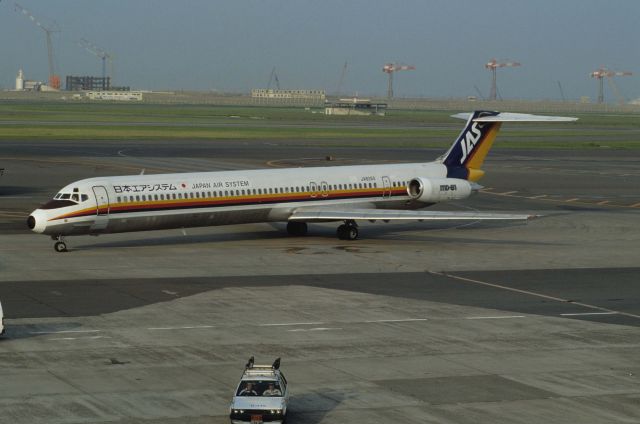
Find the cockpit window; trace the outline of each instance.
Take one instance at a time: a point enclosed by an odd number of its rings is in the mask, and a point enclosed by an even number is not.
[[[71,195],[68,193],[63,193],[59,198],[59,199],[64,200],[70,199]]]
[[[45,209],[43,210],[51,209],[55,209],[70,206],[76,205],[76,203],[70,200],[61,200],[57,199],[55,200],[51,200],[45,204],[40,207],[40,209]]]
[[[77,193],[74,193],[73,195],[72,193],[71,200],[78,202],[79,200],[79,195]]]
[[[81,201],[83,202],[88,200],[88,195],[84,194],[82,194],[81,197]]]
[[[62,193],[57,193],[54,197],[54,199],[59,199],[61,197]]]

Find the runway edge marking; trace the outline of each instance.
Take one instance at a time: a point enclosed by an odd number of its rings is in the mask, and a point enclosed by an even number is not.
[[[455,279],[461,281],[477,284],[500,289],[519,293],[551,300],[559,302],[566,303],[600,311],[640,319],[640,315],[619,311],[617,311],[607,308],[580,302],[570,301],[570,300],[531,291],[514,288],[499,284],[487,282],[446,273],[447,272],[440,272],[428,270],[426,272],[433,275]]]

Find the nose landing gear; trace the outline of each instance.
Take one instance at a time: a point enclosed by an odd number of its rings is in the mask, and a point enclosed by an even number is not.
[[[52,239],[57,241],[54,245],[54,250],[57,252],[67,252],[67,246],[64,240],[63,236],[52,236]]]
[[[346,220],[344,225],[340,225],[337,229],[337,235],[340,240],[356,240],[358,237],[358,228],[356,222],[352,220]]]

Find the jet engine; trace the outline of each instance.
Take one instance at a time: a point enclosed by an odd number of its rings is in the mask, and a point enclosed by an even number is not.
[[[426,203],[433,203],[451,200],[456,200],[468,198],[472,191],[472,186],[467,180],[452,178],[432,178],[418,177],[411,180],[407,188],[408,195],[414,200]]]

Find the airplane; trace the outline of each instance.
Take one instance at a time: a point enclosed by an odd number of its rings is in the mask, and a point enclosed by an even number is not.
[[[574,121],[578,118],[544,116],[490,111],[477,111],[452,116],[467,120],[464,129],[446,152],[435,161],[414,163],[253,170],[98,177],[80,180],[65,186],[49,201],[31,213],[27,220],[28,228],[37,233],[48,235],[55,241],[54,248],[58,253],[67,251],[65,236],[92,235],[165,229],[264,222],[286,222],[288,234],[299,236],[306,235],[308,222],[342,222],[337,228],[338,239],[355,240],[359,236],[357,221],[448,221],[529,220],[532,215],[520,214],[421,210],[436,203],[464,199],[481,188],[477,181],[483,176],[482,165],[502,124],[506,122],[547,122]]]

